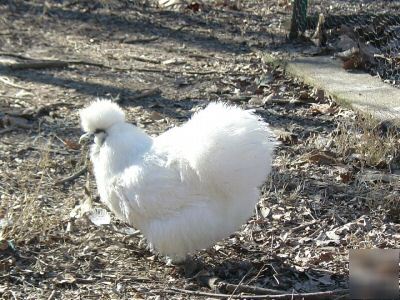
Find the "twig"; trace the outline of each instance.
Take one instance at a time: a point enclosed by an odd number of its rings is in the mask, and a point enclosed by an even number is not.
[[[211,276],[200,278],[201,283],[206,285],[212,290],[220,290],[229,292],[232,296],[239,293],[246,293],[260,295],[270,294],[273,295],[285,294],[286,292],[273,289],[262,288],[254,286],[244,285],[242,283],[243,279],[247,276],[248,272],[243,278],[239,284],[231,284],[219,279],[218,277],[209,277]]]
[[[286,294],[284,293],[286,292],[273,289],[261,288],[259,287],[240,284],[236,285],[235,284],[231,284],[222,281],[222,282],[218,283],[218,288],[221,289],[225,290],[233,294],[242,293],[246,293],[258,295],[264,295],[268,294],[275,295],[279,295]]]
[[[93,283],[97,281],[96,279],[90,278],[76,278],[76,283],[87,284]]]
[[[0,51],[0,56],[5,56],[17,58],[27,60],[31,60],[32,58],[19,54],[12,53]]]
[[[194,58],[205,59],[212,59],[213,57],[208,56],[201,54],[194,53],[190,53],[189,52],[188,57]]]
[[[253,269],[252,267],[242,278],[238,284],[233,290],[232,292],[231,290],[231,297],[227,300],[230,300],[235,293],[240,292],[240,288],[242,285],[242,283],[247,276]]]
[[[7,85],[17,88],[18,88],[29,91],[32,89],[27,88],[17,84],[13,83],[9,78],[2,76],[0,76],[0,81]]]
[[[349,293],[349,290],[345,289],[346,290],[336,290],[323,292],[305,293],[291,293],[276,295],[235,295],[223,294],[211,293],[196,291],[182,289],[176,288],[171,288],[165,291],[166,292],[180,293],[197,296],[204,296],[213,297],[221,299],[229,298],[230,297],[234,299],[269,299],[292,300],[299,299],[312,300],[333,299],[340,295],[344,295]]]
[[[132,38],[126,37],[128,38],[123,38],[118,40],[123,43],[130,44],[146,43],[158,40],[159,38],[159,37],[141,38]]]
[[[158,60],[148,58],[137,56],[130,55],[129,58],[139,61],[144,62],[155,64],[160,64],[162,63]]]
[[[54,298],[56,291],[57,290],[53,290],[47,299],[48,300],[52,300]]]
[[[124,242],[128,239],[138,236],[141,234],[140,230],[137,230],[133,232],[133,233],[125,235],[122,239],[122,242]],[[117,231],[116,232],[124,234],[122,233],[124,232]]]
[[[63,149],[55,149],[45,148],[33,146],[29,146],[24,149],[25,150],[36,150],[42,152],[57,153],[55,154],[69,155],[70,153],[70,152],[62,150]]]
[[[226,294],[220,294],[212,293],[197,291],[188,290],[176,288],[170,288],[169,290],[165,290],[164,292],[171,293],[179,293],[192,295],[197,296],[205,296],[217,298],[222,299],[228,298],[232,295]],[[237,299],[237,295],[235,295],[231,298]]]
[[[5,128],[1,130],[0,129],[0,134],[1,134],[12,131],[13,130],[17,128],[15,127],[7,127]]]
[[[319,233],[327,227],[327,224],[323,224],[322,226],[308,236],[308,238],[312,238],[316,237]]]
[[[23,98],[19,97],[12,96],[6,95],[0,95],[0,98],[9,99],[17,100],[21,100]]]
[[[81,169],[79,170],[75,173],[63,179],[59,180],[55,182],[55,185],[59,185],[70,181],[74,180],[85,173],[88,169],[87,165],[86,165]]]
[[[316,223],[317,223],[317,220],[314,220],[307,222],[295,227],[290,230],[290,233],[294,233],[303,229]]]

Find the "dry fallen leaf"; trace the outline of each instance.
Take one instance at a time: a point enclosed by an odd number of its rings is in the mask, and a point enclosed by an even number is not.
[[[0,262],[0,271],[3,272],[7,272],[15,265],[16,259],[14,257],[10,257],[10,256],[5,259],[1,259]]]
[[[325,94],[324,90],[318,88],[314,88],[312,92],[311,97],[314,97],[316,101],[320,101],[324,100]]]
[[[4,251],[4,250],[8,249],[8,241],[6,240],[0,240],[0,251]]]
[[[184,0],[159,0],[158,3],[159,7],[164,8],[178,10],[184,8],[187,4],[188,3]]]
[[[154,111],[150,114],[149,118],[154,121],[155,121],[163,119],[163,116],[159,113],[155,111]]]
[[[267,96],[263,98],[263,104],[265,104],[274,100],[278,98],[277,94],[274,92],[273,92]]]
[[[80,149],[80,145],[77,143],[71,140],[67,139],[63,139],[63,143],[64,142],[66,147],[73,150],[78,150]]]
[[[4,127],[15,127],[27,129],[32,129],[33,126],[25,118],[10,116],[6,115],[1,118],[0,119],[0,125],[2,125]]]
[[[321,262],[329,262],[333,260],[334,258],[334,254],[331,252],[321,252],[315,257],[311,260],[311,263],[314,264],[319,264]]]
[[[83,216],[86,213],[92,210],[93,206],[93,201],[90,197],[86,197],[85,201],[82,203],[78,205],[77,205],[71,210],[70,214],[70,218],[79,218]]]
[[[260,212],[263,217],[263,218],[267,218],[269,215],[271,211],[271,209],[267,207],[261,207],[260,210]]]
[[[339,109],[337,106],[332,106],[329,104],[314,104],[310,107],[310,111],[313,115],[324,114],[332,115],[336,113]]]
[[[308,158],[309,161],[316,164],[326,165],[330,165],[335,164],[337,163],[336,159],[332,156],[332,154],[326,151],[326,152],[320,151],[322,152],[313,151],[315,152],[310,153],[307,158]]]
[[[59,274],[58,276],[54,278],[54,282],[57,284],[72,284],[76,282],[76,279],[72,274],[68,273],[62,273],[64,274]]]
[[[185,7],[188,9],[192,10],[194,12],[198,12],[200,9],[200,3],[196,2],[192,2],[190,3]]]
[[[349,169],[345,168],[341,168],[340,167],[338,177],[337,175],[336,180],[340,181],[344,183],[346,183],[350,182],[353,178],[353,172]]]
[[[303,90],[299,92],[299,94],[298,99],[304,101],[309,100],[311,98],[309,92],[307,90]]]
[[[106,210],[102,208],[95,208],[88,212],[88,217],[91,222],[95,225],[97,226],[106,225],[110,224],[111,220],[111,216],[109,212]]]
[[[328,238],[332,240],[340,240],[340,236],[336,234],[334,230],[330,230],[332,231],[328,231],[325,233]]]
[[[290,145],[296,144],[299,142],[298,137],[296,134],[288,132],[285,132],[281,131],[277,136],[278,141],[282,142],[283,144]]]

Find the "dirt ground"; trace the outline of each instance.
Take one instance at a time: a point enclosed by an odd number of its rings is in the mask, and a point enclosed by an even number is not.
[[[193,7],[179,11],[169,10],[131,1],[0,1],[0,233],[0,296],[4,299],[167,299],[241,298],[278,293],[292,294],[348,289],[348,253],[353,248],[399,248],[400,140],[399,131],[390,124],[375,121],[339,106],[322,92],[286,76],[280,67],[266,64],[263,59],[264,53],[278,50],[285,37],[284,28],[291,11],[286,1],[244,1],[242,8],[211,4],[198,11]],[[113,99],[122,105],[131,121],[153,135],[186,121],[192,113],[210,101],[224,101],[253,109],[270,124],[281,143],[276,152],[273,172],[262,190],[262,196],[253,218],[238,231],[212,248],[197,254],[204,263],[204,271],[190,278],[149,251],[140,234],[114,218],[109,225],[95,226],[87,216],[76,213],[90,193],[96,207],[104,207],[99,203],[90,169],[85,169],[87,149],[76,144],[81,133],[77,111],[97,97]],[[50,59],[54,62],[45,69],[42,59]]]

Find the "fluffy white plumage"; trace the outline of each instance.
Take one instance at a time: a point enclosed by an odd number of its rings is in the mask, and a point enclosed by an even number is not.
[[[98,100],[79,112],[83,129],[89,133],[95,133],[95,143],[91,149],[91,159],[93,163],[96,180],[101,199],[119,218],[140,229],[155,250],[177,261],[184,259],[186,255],[208,247],[233,233],[252,215],[254,207],[259,198],[259,189],[270,172],[275,141],[267,125],[251,112],[221,103],[211,103],[182,126],[173,128],[157,137],[153,138],[140,129],[125,122],[124,112],[115,104],[106,100]]]

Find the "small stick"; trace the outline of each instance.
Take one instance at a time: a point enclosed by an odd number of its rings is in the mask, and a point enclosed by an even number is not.
[[[221,294],[202,292],[182,289],[174,288],[169,289],[165,292],[176,292],[191,295],[200,296],[204,296],[213,297],[221,299],[229,298],[230,297],[234,299],[272,299],[289,300],[304,299],[311,300],[334,299],[338,296],[348,294],[349,290],[346,289],[342,290],[337,290],[321,292],[305,293],[291,293],[276,295],[237,295]]]
[[[275,295],[285,294],[287,292],[273,289],[262,288],[254,286],[244,285],[242,283],[244,279],[248,273],[247,273],[238,284],[231,284],[221,280],[216,277],[211,277],[201,278],[201,282],[206,284],[210,289],[215,290],[224,290],[231,293],[230,299],[236,294],[242,293],[246,293],[260,295],[264,295],[268,294]]]
[[[79,170],[75,173],[63,179],[59,180],[55,182],[55,185],[59,185],[70,181],[74,180],[85,173],[88,169],[86,164],[82,169]]]
[[[8,78],[4,76],[0,76],[0,81],[7,85],[17,88],[19,88],[25,90],[30,91],[31,89],[24,87],[20,85],[14,83]]]
[[[19,54],[12,53],[0,51],[0,56],[5,56],[12,57],[20,59],[29,60],[33,59],[32,58]]]
[[[155,64],[160,64],[162,63],[158,60],[148,58],[137,56],[130,55],[129,58],[139,61],[144,62]]]
[[[146,43],[158,40],[159,38],[159,37],[141,38],[129,38],[129,37],[127,38],[119,39],[120,42],[128,44]]]
[[[48,300],[52,300],[54,298],[56,291],[57,290],[53,290],[47,299]]]
[[[13,130],[17,128],[14,127],[7,127],[5,128],[1,130],[0,129],[0,134],[1,134],[12,131]]]
[[[327,224],[323,224],[322,226],[308,236],[308,238],[314,238],[322,231],[327,227]]]
[[[246,285],[240,284],[236,285],[234,284],[230,284],[222,281],[218,283],[218,288],[223,289],[233,294],[244,293],[246,293],[258,295],[264,295],[268,294],[275,295],[279,295],[286,294],[284,293],[286,292],[273,289],[270,289],[253,286]]]
[[[69,155],[70,153],[70,152],[62,150],[63,149],[54,149],[38,147],[33,146],[29,146],[24,149],[25,150],[35,150],[43,152],[55,153],[65,155]]]
[[[290,233],[294,233],[303,229],[316,223],[317,223],[317,220],[314,220],[307,222],[295,227],[290,230]]]

